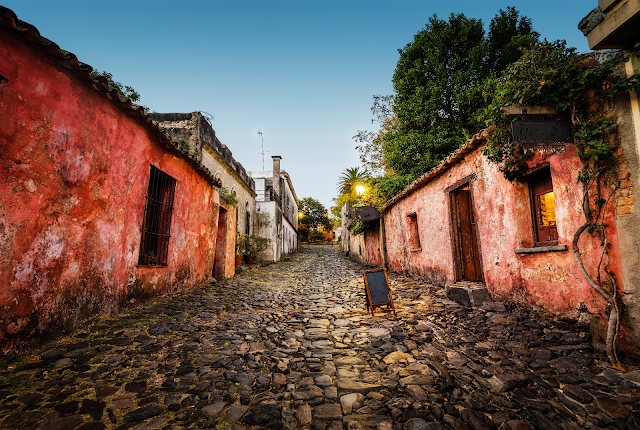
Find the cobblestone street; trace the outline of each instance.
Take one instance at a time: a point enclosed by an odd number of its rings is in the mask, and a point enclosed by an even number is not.
[[[619,373],[608,366],[607,359],[590,346],[586,327],[554,322],[535,312],[509,311],[498,302],[467,309],[445,298],[443,289],[397,274],[389,275],[398,317],[385,310],[371,317],[364,306],[362,266],[345,259],[332,247],[308,247],[287,261],[252,270],[197,290],[157,300],[115,317],[98,320],[33,354],[2,365],[0,372],[0,427],[62,430],[224,428],[280,428],[417,430],[426,429],[533,429],[638,428],[640,416],[639,372]]]

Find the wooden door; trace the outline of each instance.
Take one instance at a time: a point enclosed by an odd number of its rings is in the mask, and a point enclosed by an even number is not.
[[[453,192],[454,209],[456,222],[457,264],[459,273],[458,276],[459,280],[474,282],[482,282],[483,279],[478,246],[476,225],[474,213],[472,206],[469,187],[468,186],[463,189],[457,190]]]

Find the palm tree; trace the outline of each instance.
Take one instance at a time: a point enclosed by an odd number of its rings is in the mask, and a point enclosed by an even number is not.
[[[358,182],[362,181],[368,178],[368,173],[366,169],[360,170],[359,166],[354,168],[348,168],[343,171],[337,183],[337,187],[340,194],[351,194]]]

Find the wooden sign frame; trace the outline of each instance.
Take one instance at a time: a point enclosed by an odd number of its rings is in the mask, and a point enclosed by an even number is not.
[[[367,270],[363,272],[365,287],[367,309],[370,309],[372,316],[374,316],[374,309],[377,307],[381,307],[386,306],[392,310],[394,315],[396,315],[395,309],[391,292],[388,281],[387,272],[385,268],[379,269]],[[368,273],[384,272],[385,282],[389,302],[373,304],[372,302],[370,289],[367,277]]]

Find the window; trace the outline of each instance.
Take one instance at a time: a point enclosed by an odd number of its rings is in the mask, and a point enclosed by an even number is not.
[[[417,222],[417,213],[411,213],[406,216],[407,225],[408,229],[408,245],[410,251],[420,251],[421,248],[418,229]]]
[[[557,244],[558,236],[556,225],[555,208],[555,203],[551,173],[549,168],[545,168],[530,175],[529,178],[531,198],[532,215],[534,227],[534,233],[536,245],[548,245]]]
[[[175,192],[176,180],[153,166],[150,167],[150,176],[147,195],[145,199],[145,209],[142,228],[139,262],[138,265],[158,265],[167,266],[168,249],[174,196]]]

